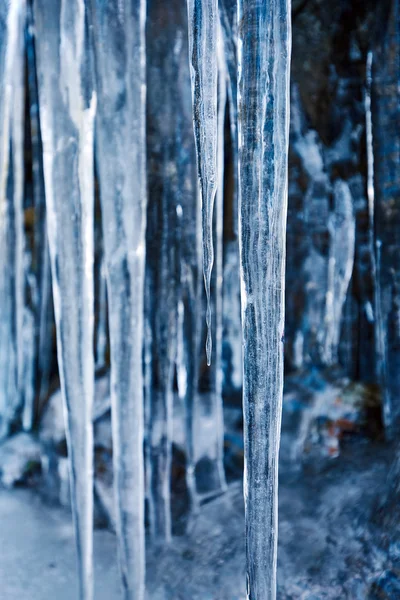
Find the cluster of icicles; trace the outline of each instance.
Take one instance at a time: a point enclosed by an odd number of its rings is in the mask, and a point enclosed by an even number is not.
[[[289,110],[290,0],[175,0],[35,0],[0,0],[0,336],[0,435],[6,435],[22,399],[24,429],[33,427],[35,395],[45,383],[49,351],[49,289],[52,285],[60,379],[65,412],[73,510],[79,565],[80,598],[93,599],[92,548],[93,491],[93,436],[92,415],[96,353],[101,355],[106,321],[109,329],[115,511],[123,598],[141,600],[145,593],[145,497],[149,507],[150,532],[167,542],[171,534],[170,475],[174,376],[185,408],[187,479],[193,508],[197,501],[194,473],[196,422],[195,378],[199,354],[199,247],[202,252],[207,305],[207,359],[213,391],[212,408],[216,429],[211,455],[218,488],[224,489],[221,384],[222,240],[224,167],[223,148],[225,105],[229,105],[238,216],[243,340],[247,594],[253,600],[276,598],[277,467],[283,374],[284,264]],[[34,283],[24,281],[24,217],[34,212]],[[24,180],[25,93],[29,97],[32,197],[27,201]],[[94,269],[95,196],[100,198],[104,254],[102,268]],[[26,310],[26,288],[31,290],[33,313]],[[150,186],[146,174],[155,173]],[[32,355],[41,363],[32,367]]]

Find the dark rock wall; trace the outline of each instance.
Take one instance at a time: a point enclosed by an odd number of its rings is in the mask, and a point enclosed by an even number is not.
[[[382,242],[381,257],[382,328],[391,334],[384,333],[388,394],[391,385],[400,389],[394,373],[398,373],[398,302],[397,295],[398,283],[392,273],[399,270],[399,91],[398,2],[364,2],[345,0],[335,3],[318,0],[299,1],[293,4],[292,104],[287,245],[286,324],[286,359],[288,369],[341,363],[352,378],[371,382],[379,379],[376,355],[377,304],[380,290],[375,284],[376,240]],[[376,231],[371,230],[371,218],[367,192],[368,167],[366,141],[366,58],[371,50],[374,57],[372,110],[375,162]]]

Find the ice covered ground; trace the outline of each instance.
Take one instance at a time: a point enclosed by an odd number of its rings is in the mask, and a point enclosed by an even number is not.
[[[379,513],[379,499],[385,486],[392,450],[381,441],[354,435],[341,445],[339,456],[333,459],[318,457],[314,448],[303,469],[298,469],[292,453],[293,443],[304,431],[304,418],[296,419],[292,392],[285,399],[281,456],[279,514],[278,599],[283,600],[394,600],[400,598],[400,534],[397,522],[386,532],[374,522],[373,515]],[[232,481],[226,494],[202,505],[198,515],[191,520],[186,536],[175,536],[169,547],[149,548],[147,566],[147,599],[155,600],[245,600],[244,525],[241,481]],[[70,516],[67,510],[45,505],[33,491],[19,489],[0,491],[0,566],[1,598],[8,600],[72,600],[77,597],[77,584],[73,532]],[[108,531],[96,529],[94,537],[95,559],[95,600],[119,600],[119,592],[115,536]],[[233,408],[227,424],[232,433],[235,417]]]

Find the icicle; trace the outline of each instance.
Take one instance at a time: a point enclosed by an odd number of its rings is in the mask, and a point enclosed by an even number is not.
[[[238,18],[239,40],[238,74],[239,104],[239,194],[240,202],[239,225],[240,238],[244,381],[243,389],[245,461],[244,483],[246,535],[247,577],[247,597],[251,600],[273,600],[276,596],[278,452],[279,448],[283,380],[284,280],[287,195],[287,172],[289,117],[289,83],[291,39],[290,30],[290,0],[272,0],[268,4],[261,0],[239,0]]]
[[[375,193],[374,186],[374,165],[373,142],[372,124],[371,101],[372,71],[373,52],[369,52],[367,56],[366,75],[365,106],[366,132],[367,158],[368,169],[367,176],[367,190],[369,214],[370,230],[371,235],[373,236],[374,212]]]
[[[374,228],[375,226],[375,198],[374,175],[374,154],[371,99],[372,83],[372,75],[373,53],[370,51],[367,56],[366,71],[366,80],[364,101],[365,113],[366,142],[367,152],[367,187],[368,209],[369,225],[368,229],[369,239],[369,245],[374,296],[374,308],[370,303],[370,321],[374,323],[375,343],[375,369],[378,380],[381,380],[381,368],[383,364],[384,351],[384,340],[382,328],[379,285],[379,279],[377,273],[377,258],[380,262],[379,252],[379,248],[375,248]]]
[[[201,416],[207,419],[202,423],[198,423],[198,427],[203,431],[199,437],[207,440],[206,445],[202,444],[203,456],[198,451],[198,460],[207,460],[207,481],[203,481],[204,492],[212,494],[223,491],[226,485],[223,461],[224,443],[223,409],[222,390],[222,299],[223,277],[223,214],[224,192],[224,142],[225,114],[227,94],[227,77],[222,36],[218,37],[218,122],[217,141],[218,161],[217,165],[218,173],[217,189],[214,216],[215,262],[211,280],[212,320],[212,327],[215,338],[213,363],[208,371],[210,386],[208,394],[201,394],[199,398],[203,410]]]
[[[16,302],[15,306],[17,357],[18,398],[17,406],[24,401],[24,377],[25,359],[31,360],[32,356],[25,354],[25,337],[28,333],[24,326],[25,296],[24,292],[25,282],[24,254],[25,250],[24,235],[24,136],[25,92],[24,87],[25,65],[25,30],[26,8],[24,0],[20,0],[16,3],[15,42],[10,40],[11,44],[16,43],[12,49],[13,57],[12,74],[10,73],[13,88],[12,105],[12,129],[11,138],[13,182],[13,196],[15,227],[15,246],[13,250],[15,258],[15,296]]]
[[[380,280],[381,278],[381,240],[374,241],[375,211],[374,157],[374,145],[373,130],[371,97],[372,87],[372,76],[373,54],[370,50],[367,55],[366,74],[365,99],[364,98],[365,114],[367,157],[367,188],[370,242],[374,284],[374,309],[375,341],[376,373],[378,382],[384,385],[386,380],[386,358],[385,335],[382,316]],[[390,412],[388,403],[384,402],[383,411],[384,423],[387,428],[390,424]]]
[[[214,203],[217,186],[217,100],[218,78],[217,49],[218,25],[218,5],[217,0],[188,0],[189,38],[189,53],[191,69],[193,116],[202,207],[203,257],[203,268],[207,302],[207,339],[206,343],[207,365],[211,363],[212,342],[211,333],[211,299],[210,295],[211,277],[214,258],[213,239],[213,215]]]
[[[173,13],[168,16],[170,40],[174,40],[173,52],[170,56],[171,62],[168,72],[174,82],[172,99],[173,107],[173,122],[171,130],[173,138],[176,172],[173,180],[176,194],[176,231],[175,235],[176,255],[176,263],[178,267],[176,353],[175,355],[179,401],[181,406],[186,449],[186,481],[190,502],[191,514],[194,514],[198,506],[198,498],[195,479],[195,468],[196,456],[195,452],[196,438],[199,433],[198,410],[198,387],[200,340],[200,324],[203,320],[201,306],[202,272],[201,243],[201,215],[196,162],[196,152],[193,131],[191,92],[191,84],[188,58],[188,29],[186,0],[180,0],[173,3]]]
[[[25,397],[24,404],[23,425],[25,429],[32,429],[35,417],[35,413],[39,411],[48,394],[49,378],[51,366],[52,338],[52,309],[50,264],[46,228],[46,216],[43,165],[43,153],[40,130],[39,109],[36,73],[36,60],[34,44],[34,27],[31,3],[29,1],[27,7],[26,41],[28,97],[30,117],[30,140],[32,160],[32,177],[33,183],[32,198],[35,215],[32,266],[32,282],[31,286],[34,315],[33,325],[36,331],[34,352],[36,360],[35,371],[32,378],[35,386],[30,397]],[[37,407],[34,403],[37,397]],[[29,323],[29,310],[27,317]]]
[[[330,219],[329,226],[331,241],[329,254],[328,273],[328,281],[326,297],[325,330],[326,328],[324,359],[326,364],[336,364],[338,359],[338,350],[342,318],[343,307],[345,302],[348,288],[353,271],[355,244],[355,218],[353,208],[353,201],[348,184],[341,180],[337,180],[334,185],[333,195],[334,199],[334,209]]]
[[[24,365],[23,340],[24,284],[24,241],[23,187],[24,181],[23,159],[24,126],[24,45],[25,1],[17,0],[11,3],[2,3],[0,10],[0,74],[1,78],[0,89],[0,272],[0,405],[0,438],[7,435],[10,423],[15,417],[20,405]]]
[[[111,361],[111,390],[114,480],[116,504],[116,526],[124,599],[129,600],[141,600],[144,596],[145,555],[144,508],[143,412],[143,372],[142,365],[146,206],[145,85],[145,30],[146,0],[114,0],[109,2],[94,0],[94,25],[99,106],[97,124],[98,159],[107,280]]]
[[[218,473],[220,490],[224,490],[226,486],[224,467],[224,423],[223,410],[222,387],[223,374],[222,369],[222,345],[223,323],[223,232],[224,180],[224,147],[225,115],[227,95],[227,75],[221,31],[218,37],[217,49],[218,53],[218,107],[217,170],[218,178],[216,198],[215,223],[215,243],[216,247],[215,274],[215,364],[214,369],[215,387],[214,404],[216,447],[216,469]]]
[[[40,111],[44,156],[44,169],[47,209],[47,219],[57,337],[58,362],[66,417],[68,450],[70,466],[73,514],[75,525],[79,567],[80,599],[89,600],[93,597],[92,564],[93,484],[93,445],[92,412],[94,375],[93,338],[93,253],[93,223],[94,201],[93,176],[93,139],[96,96],[93,90],[87,16],[83,0],[35,0],[34,6]]]

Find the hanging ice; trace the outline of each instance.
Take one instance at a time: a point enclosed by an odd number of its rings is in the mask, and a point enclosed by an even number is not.
[[[145,30],[146,4],[144,0],[93,0],[97,86],[99,105],[97,123],[98,160],[107,282],[111,360],[111,390],[114,480],[116,507],[116,526],[124,599],[129,600],[141,600],[144,595],[145,546],[144,527],[143,409],[143,383],[142,362],[146,203],[145,89]]]
[[[80,599],[89,600],[93,597],[92,566],[93,484],[93,446],[92,413],[94,374],[93,339],[93,221],[94,201],[93,178],[93,137],[96,97],[93,86],[91,53],[89,44],[87,14],[83,0],[35,0],[34,6],[40,111],[43,145],[48,234],[51,260],[54,304],[57,332],[57,347],[61,386],[65,409],[70,467],[73,513],[75,524],[79,566]]]
[[[203,460],[207,466],[207,482],[204,491],[211,493],[219,492],[225,489],[226,484],[223,461],[224,447],[224,432],[222,386],[222,335],[223,331],[222,314],[223,248],[224,160],[224,133],[227,90],[227,77],[222,36],[219,36],[217,45],[218,73],[218,107],[217,120],[218,124],[217,141],[218,160],[217,165],[217,187],[213,225],[215,256],[215,261],[211,279],[212,329],[215,341],[214,346],[214,361],[208,370],[209,382],[209,394],[199,394],[199,400],[202,410],[202,416],[207,418],[203,423],[199,422],[197,427],[204,432],[199,437],[207,437],[206,449],[203,447],[204,456],[198,456],[199,461]],[[204,429],[208,424],[209,430]]]
[[[15,418],[22,399],[23,390],[21,385],[24,367],[23,338],[24,282],[24,232],[23,218],[24,152],[23,148],[24,120],[24,44],[25,4],[24,0],[17,0],[11,3],[2,2],[0,6],[0,190],[0,370],[0,438],[7,435],[11,421]]]
[[[189,55],[191,67],[193,116],[202,207],[203,259],[203,268],[207,300],[207,313],[206,318],[208,331],[206,344],[207,362],[210,366],[212,349],[211,326],[211,300],[210,296],[211,276],[214,258],[213,239],[213,215],[214,203],[217,185],[217,111],[218,66],[217,59],[218,15],[218,0],[187,0],[188,4],[189,36]]]
[[[240,210],[239,214],[244,376],[243,389],[245,461],[244,485],[245,505],[247,573],[247,595],[250,600],[273,600],[276,596],[278,453],[279,449],[283,376],[284,296],[285,239],[286,235],[288,138],[289,128],[289,75],[291,42],[290,27],[290,0],[239,0],[238,19],[239,43],[238,47],[239,131],[239,188]]]
[[[51,364],[52,340],[52,309],[50,263],[46,227],[46,215],[43,168],[43,151],[40,130],[39,107],[37,84],[36,63],[33,16],[31,2],[27,4],[26,42],[27,70],[27,92],[30,120],[30,144],[32,159],[32,206],[35,215],[34,224],[33,249],[30,278],[30,293],[33,315],[27,309],[26,316],[28,323],[33,321],[32,325],[35,329],[33,365],[34,370],[31,383],[26,376],[26,391],[24,400],[23,427],[28,430],[32,428],[36,415],[40,410],[47,396]],[[29,364],[25,364],[25,371],[29,371]],[[30,384],[34,384],[34,389],[29,389]]]
[[[353,201],[348,184],[342,180],[337,180],[334,185],[333,193],[334,201],[333,213],[330,217],[328,226],[330,235],[330,243],[326,300],[325,324],[326,328],[324,358],[326,364],[336,364],[338,360],[338,351],[342,318],[342,313],[351,277],[353,272],[355,244],[355,218],[353,208]]]

